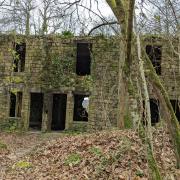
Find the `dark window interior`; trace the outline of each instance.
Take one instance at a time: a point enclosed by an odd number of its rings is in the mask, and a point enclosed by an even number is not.
[[[65,94],[53,94],[53,103],[52,116],[52,120],[51,129],[54,130],[64,130],[65,128],[66,112],[67,95]]]
[[[82,76],[86,75],[90,75],[91,63],[91,53],[90,53],[92,48],[92,44],[88,43],[77,43],[77,55],[76,70],[76,74]]]
[[[159,112],[159,101],[155,99],[150,99],[150,105],[151,119],[151,124],[152,126],[159,122],[160,117]],[[145,117],[144,111],[143,114],[143,119],[144,119],[143,122],[144,125],[147,124],[147,123],[144,118],[146,118]],[[143,106],[145,109],[145,103],[143,100]]]
[[[13,93],[11,93],[10,96],[10,117],[15,117],[16,115],[16,95]]]
[[[87,95],[76,95],[78,94],[74,95],[74,119],[73,117],[74,121],[88,121],[88,113],[85,108],[82,107],[82,103],[85,97],[87,97]]]
[[[146,52],[150,59],[155,69],[157,74],[160,75],[161,75],[161,65],[162,51],[162,47],[160,46],[155,46],[147,45],[146,48]]]
[[[22,92],[18,92],[17,95],[17,117],[21,117],[22,105],[22,95],[23,97]]]
[[[31,93],[30,106],[30,117],[29,126],[31,129],[40,130],[41,130],[42,120],[43,103],[43,93]]]
[[[150,99],[150,104],[151,118],[151,124],[154,125],[159,122],[160,117],[159,112],[159,101],[155,99]]]
[[[15,58],[14,61],[13,68],[14,72],[18,72],[18,64],[19,60]]]
[[[178,102],[178,100],[170,100],[171,103],[174,110],[176,116],[179,122],[180,122],[180,108]]]
[[[24,43],[20,44],[17,44],[15,45],[16,55],[18,58],[15,58],[14,63],[14,72],[23,72],[25,69],[25,62],[26,48],[26,44]]]

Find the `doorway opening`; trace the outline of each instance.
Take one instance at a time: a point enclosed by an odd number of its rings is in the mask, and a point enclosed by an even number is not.
[[[43,93],[31,93],[30,102],[30,113],[29,128],[32,129],[37,130],[41,130],[42,123],[42,119],[43,105],[43,100],[44,96]]]
[[[66,94],[53,94],[53,102],[52,117],[51,130],[57,131],[60,130],[64,130],[65,128],[66,112],[67,96]]]

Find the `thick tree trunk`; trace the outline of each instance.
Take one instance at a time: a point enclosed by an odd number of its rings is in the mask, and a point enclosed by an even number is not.
[[[118,127],[123,128],[124,126],[124,118],[126,110],[126,101],[128,97],[128,90],[126,87],[128,83],[130,80],[130,76],[131,72],[130,72],[132,61],[131,49],[132,45],[133,22],[133,17],[135,0],[106,0],[106,1],[112,10],[118,21],[120,25],[121,29],[122,39],[123,45],[120,46],[124,48],[125,49],[121,50],[124,54],[122,55],[124,56],[122,60],[124,59],[125,62],[122,70],[122,66],[119,65],[119,74],[118,95],[119,93],[118,106],[119,110],[118,115]],[[120,90],[121,88],[121,92],[120,94]]]
[[[125,47],[122,39],[120,42],[120,49],[121,47],[120,54],[118,68],[119,68],[118,73],[118,106],[117,123],[117,127],[122,128],[120,129],[124,128],[124,120],[126,109],[126,101],[125,96],[127,99],[126,95],[127,91],[126,85],[123,79],[123,74],[122,67],[124,66],[125,60]]]

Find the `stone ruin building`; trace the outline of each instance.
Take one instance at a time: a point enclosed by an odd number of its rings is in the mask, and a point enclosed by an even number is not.
[[[109,127],[118,127],[117,119],[118,105],[118,69],[119,55],[121,48],[117,42],[115,37],[110,38],[94,37],[87,38],[79,37],[68,38],[62,37],[50,37],[45,38],[32,36],[28,37],[8,35],[0,35],[0,125],[3,125],[11,121],[15,122],[26,130],[40,130],[44,131],[59,130],[67,130],[71,129],[78,130],[96,129],[100,130]],[[157,73],[161,78],[167,90],[178,120],[180,120],[180,110],[178,104],[178,98],[180,98],[180,70],[178,57],[168,46],[167,40],[155,37],[153,41],[144,40],[146,52],[150,58]],[[153,91],[150,87],[150,101],[152,120],[153,124],[159,121],[162,114],[161,107],[157,98],[153,96]],[[90,101],[88,111],[82,107],[82,102],[85,97],[89,97]],[[131,102],[130,107],[132,118],[136,107],[135,103]]]

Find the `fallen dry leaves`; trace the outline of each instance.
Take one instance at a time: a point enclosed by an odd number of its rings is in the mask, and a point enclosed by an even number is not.
[[[13,140],[17,142],[4,152],[0,152],[0,162],[1,170],[0,179],[7,180],[5,179],[22,180],[20,179],[32,180],[36,179],[41,180],[50,180],[54,179],[67,180],[75,179],[80,180],[108,179],[119,180],[124,180],[128,179],[135,180],[148,180],[148,167],[146,155],[146,152],[141,140],[136,133],[131,130],[126,130],[122,131],[114,130],[114,131],[94,133],[92,134],[83,134],[75,136],[66,135],[53,137],[45,139],[46,142],[34,134],[25,136],[21,142],[16,134]],[[168,133],[162,134],[160,129],[154,133],[155,150],[159,165],[164,176],[172,176],[176,179],[175,172],[175,159],[170,139],[166,138],[162,140]],[[11,151],[18,152],[18,145],[21,150],[25,149],[25,153],[21,156],[14,158],[11,157],[12,153]],[[7,136],[3,138],[3,134],[0,138],[8,143]],[[22,166],[15,166],[19,164]]]
[[[176,162],[175,153],[173,147],[172,141],[170,137],[170,135],[168,131],[168,126],[164,124],[164,127],[159,127],[153,130],[153,142],[155,158],[156,158],[158,166],[165,180],[169,180],[180,179],[180,170],[177,170],[176,167]]]

